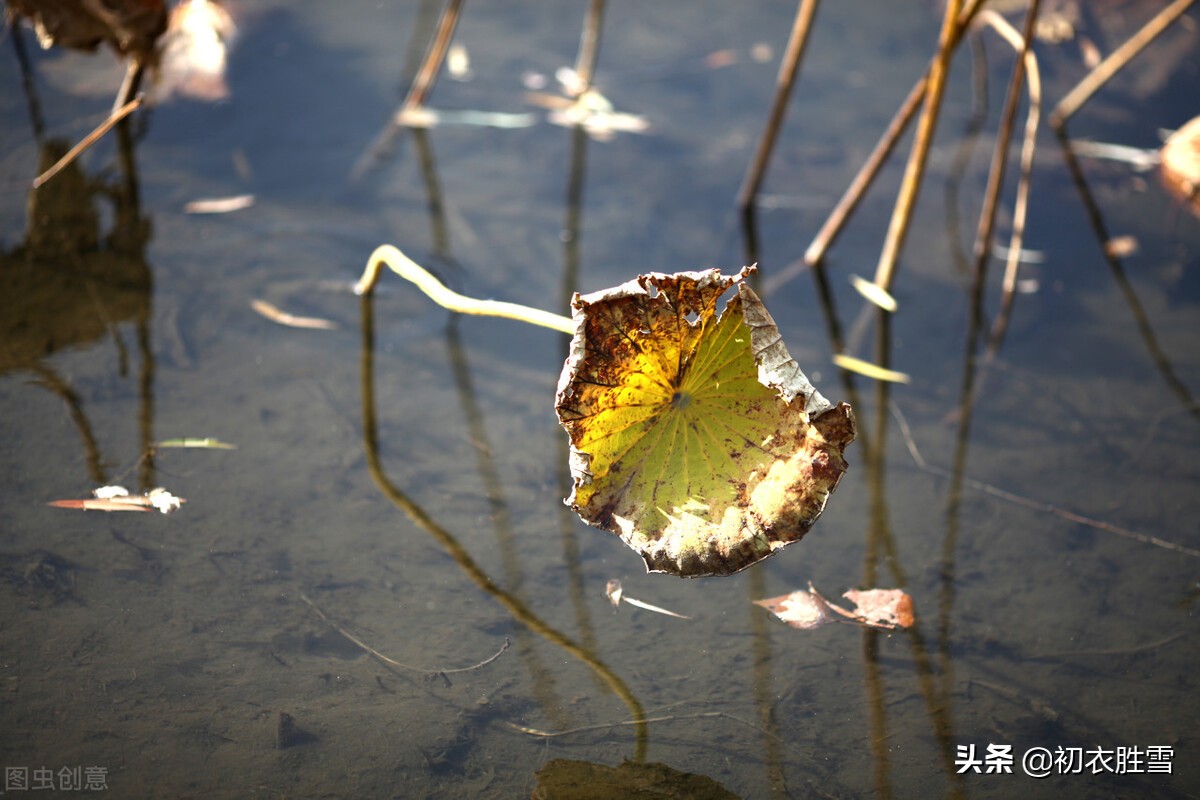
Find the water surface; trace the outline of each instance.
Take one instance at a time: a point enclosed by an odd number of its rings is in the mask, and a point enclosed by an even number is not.
[[[596,82],[620,110],[645,116],[652,130],[599,142],[552,124],[525,100],[521,77],[573,63],[583,5],[468,4],[457,38],[471,53],[472,80],[439,82],[432,106],[536,114],[536,125],[510,130],[445,125],[418,139],[406,134],[357,181],[350,176],[400,101],[433,4],[339,6],[264,2],[244,10],[225,103],[172,101],[135,120],[134,222],[96,193],[92,237],[37,261],[5,256],[12,308],[52,308],[6,335],[0,402],[2,764],[11,768],[101,767],[111,796],[523,797],[571,760],[613,769],[630,760],[709,779],[737,796],[1185,796],[1200,786],[1195,688],[1200,350],[1196,349],[1200,225],[1150,177],[1118,164],[1080,162],[1109,235],[1136,236],[1135,254],[1107,260],[1053,136],[1041,136],[1026,245],[1042,254],[965,424],[961,409],[970,280],[965,267],[1010,59],[989,36],[990,115],[968,162],[958,156],[975,97],[967,53],[959,54],[917,219],[902,260],[890,333],[891,365],[913,379],[886,394],[833,368],[827,312],[811,274],[794,265],[932,52],[939,20],[926,8],[864,2],[823,7],[758,213],[760,284],[792,354],[828,397],[854,401],[863,436],[846,454],[852,466],[814,531],[776,557],[732,578],[686,581],[648,574],[616,537],[587,527],[566,510],[566,445],[551,402],[567,342],[558,334],[497,319],[455,320],[390,275],[366,307],[346,290],[375,244],[392,241],[463,292],[563,311],[569,293],[613,286],[644,270],[738,269],[747,255],[733,201],[763,122],[793,10],[788,4],[609,4]],[[1078,137],[1149,147],[1195,112],[1196,64],[1175,55],[1195,51],[1195,13],[1081,111],[1070,127]],[[903,587],[919,614],[915,630],[888,635],[837,625],[806,633],[779,623],[750,603],[813,583],[831,598],[853,587]],[[838,321],[852,353],[876,360],[876,323],[846,279],[872,273],[902,170],[893,163],[830,255],[827,274]],[[75,141],[103,117],[121,74],[109,57],[36,52],[34,68],[48,138]],[[39,159],[14,58],[0,59],[0,234],[6,255],[27,243],[26,188]],[[1019,756],[1031,748],[1136,748],[1168,746],[1173,773],[1021,775]],[[174,516],[70,512],[44,505],[109,482],[166,487],[189,500]],[[956,774],[960,746],[1012,745],[1015,774]],[[1051,102],[1084,73],[1075,49],[1039,48]],[[115,133],[82,158],[80,178],[124,187]],[[338,323],[334,332],[281,328],[250,310],[252,298]],[[614,577],[629,595],[693,616],[686,622],[608,603],[603,588]],[[188,200],[253,193],[253,207],[218,217],[184,213]],[[143,452],[151,441],[216,436],[239,449]],[[1107,51],[1144,20],[1130,16],[1089,31]],[[304,598],[360,641],[412,669],[386,666],[332,627]],[[988,320],[998,307],[1000,267],[993,262],[985,292]],[[922,470],[909,452],[896,408],[926,463],[959,478]],[[730,50],[735,63],[717,67],[705,57]],[[88,277],[54,279],[64,263]],[[581,198],[571,213],[572,166]]]

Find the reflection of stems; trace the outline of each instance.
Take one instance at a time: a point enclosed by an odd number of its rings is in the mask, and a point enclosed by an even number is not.
[[[583,198],[589,137],[581,124],[571,128],[570,164],[565,202],[565,213],[563,249],[563,277],[558,306],[569,311],[574,288],[579,282]],[[589,649],[596,649],[595,633],[586,596],[579,541],[578,517],[565,503],[557,504],[559,529],[567,575],[568,592],[575,615],[578,634],[583,645]],[[570,445],[568,437],[556,437],[555,451],[556,481],[564,497],[569,494],[573,486],[568,454]],[[567,360],[569,343],[563,341],[562,361]]]
[[[386,265],[394,272],[414,284],[438,304],[450,310],[466,314],[509,318],[553,329],[571,335],[575,330],[575,325],[570,318],[545,311],[513,303],[470,298],[450,290],[429,272],[417,264],[392,245],[380,245],[371,255],[362,276],[354,288],[356,294],[369,295],[378,279],[380,270]]]
[[[1038,15],[1039,0],[1031,0],[1026,16],[1021,39],[1013,45],[1018,52],[1013,67],[1001,117],[978,224],[973,254],[975,261],[975,274],[980,285],[985,273],[991,247],[999,198],[1008,161],[1010,145],[1025,76],[1034,23]],[[1004,34],[1012,30],[1003,19],[989,9],[982,12],[990,23],[997,26]]]
[[[745,246],[745,263],[752,264],[759,262],[759,249],[756,198],[760,190],[775,143],[782,124],[788,101],[799,70],[799,66],[818,5],[818,0],[801,0],[795,16],[792,30],[777,75],[776,88],[768,118],[753,158],[748,168],[738,195],[738,203]]]
[[[781,128],[788,101],[797,76],[808,36],[819,4],[818,0],[801,0],[797,10],[792,29],[780,66],[776,82],[776,88],[767,122],[750,166],[738,195],[738,206],[744,215],[753,203],[760,189],[779,132]]]
[[[368,149],[359,159],[351,171],[351,180],[357,180],[363,176],[372,163],[390,150],[398,132],[406,126],[404,122],[406,115],[414,109],[423,106],[436,81],[454,33],[460,13],[462,0],[449,0],[438,18],[436,29],[428,50],[421,62],[404,102]]]
[[[644,761],[648,744],[648,731],[645,721],[646,715],[640,702],[623,680],[590,652],[538,618],[522,600],[496,585],[450,532],[446,530],[390,481],[384,471],[379,454],[373,374],[374,337],[373,328],[373,311],[369,297],[364,297],[361,304],[362,321],[361,368],[362,417],[365,456],[369,472],[380,491],[416,525],[427,532],[441,545],[473,582],[497,601],[520,623],[584,663],[626,704],[636,725],[636,741],[635,760]]]
[[[886,406],[891,386],[881,380],[875,387],[875,416],[871,440],[875,447],[865,450],[866,481],[868,492],[868,527],[864,551],[862,584],[869,587],[878,586],[878,565],[881,557],[890,554],[880,551],[893,551],[887,559],[894,570],[899,570],[899,560],[894,552],[894,540],[890,529],[885,480],[886,417],[879,411]],[[871,753],[873,786],[876,796],[888,798],[893,795],[888,780],[890,768],[885,697],[882,674],[879,668],[878,632],[865,629],[861,641],[869,730],[868,742]],[[876,358],[880,364],[889,364],[891,360],[891,315],[877,308]],[[902,587],[906,582],[899,578],[896,583]]]
[[[410,131],[425,185],[429,211],[432,243],[432,252],[443,259],[449,253],[449,235],[446,220],[445,206],[438,178],[437,169],[427,129],[411,128]]]
[[[832,290],[825,270],[819,265],[812,271],[817,292],[825,318],[832,350],[834,354],[845,353],[845,344]],[[838,373],[851,406],[856,409],[862,407],[854,380],[853,373],[845,369],[839,369]],[[873,434],[864,426],[858,430],[857,438],[865,452],[871,452],[870,439]]]
[[[897,587],[906,587],[908,583],[890,526],[884,478],[886,474],[887,410],[891,387],[884,381],[876,385],[875,403],[876,413],[871,435],[875,447],[864,447],[866,476],[870,499],[867,544],[864,555],[863,581],[866,586],[878,586],[878,565],[881,560],[887,564]],[[935,673],[942,677],[947,688],[952,684],[950,662],[935,671],[919,624],[915,624],[904,632],[909,636],[915,671],[940,751],[945,772],[951,782],[950,797],[960,797],[964,794],[953,761],[953,730],[948,688],[940,691],[934,680]],[[863,655],[871,728],[870,744],[875,766],[874,783],[877,794],[887,797],[892,793],[888,782],[887,721],[884,689],[878,665],[878,634],[864,630]],[[891,314],[877,308],[876,359],[883,365],[889,364],[891,357]]]
[[[148,491],[157,485],[155,461],[154,434],[154,423],[155,401],[154,392],[155,358],[151,340],[149,307],[146,312],[137,322],[137,339],[140,363],[139,376],[139,389],[140,403],[138,419],[139,423],[140,445],[143,455],[139,465],[139,486],[143,492]]]
[[[14,24],[9,29],[9,34],[18,62],[21,74],[23,88],[28,106],[34,138],[40,143],[44,135],[45,129],[45,122],[35,84],[33,80],[31,63],[24,42],[21,26]]]
[[[980,134],[988,116],[988,61],[982,37],[976,35],[968,38],[972,60],[971,72],[973,81],[972,94],[972,110],[964,128],[962,136],[948,167],[948,176],[945,183],[945,220],[948,245],[955,270],[964,274],[968,273],[967,258],[963,251],[959,234],[960,224],[959,208],[962,185],[968,174],[967,169],[977,145]]]
[[[869,744],[871,756],[873,793],[878,798],[892,798],[894,794],[888,781],[888,774],[891,768],[890,754],[891,748],[888,743],[886,706],[883,683],[879,665],[879,631],[864,630],[861,642],[869,721]]]
[[[1042,96],[1038,63],[1033,53],[1027,50],[1029,37],[1025,37],[1025,54],[1029,101],[1021,159],[1019,180],[1012,215],[1013,219],[1003,284],[1000,308],[994,321],[989,338],[985,363],[989,363],[999,348],[1005,335],[1014,303],[1026,222],[1034,155],[1036,148],[1036,136],[1040,121]],[[1002,18],[995,15],[988,18],[989,23],[994,25],[1008,40],[1013,41],[1001,25]]]
[[[1124,271],[1122,264],[1106,245],[1110,238],[1099,208],[1096,204],[1064,132],[1057,131],[1065,162],[1082,199],[1086,212],[1114,278],[1128,306],[1149,353],[1164,379],[1186,408],[1195,416],[1200,417],[1200,409],[1187,386],[1177,376],[1171,363],[1158,341],[1148,317]]]
[[[82,402],[78,394],[55,372],[40,361],[30,367],[40,377],[40,383],[53,393],[57,395],[66,403],[69,414],[79,433],[84,448],[86,464],[90,478],[98,486],[106,485],[107,481],[100,451],[90,423],[82,408]]]
[[[150,235],[150,222],[142,217],[140,203],[140,189],[133,137],[128,120],[123,120],[116,131],[122,182],[116,197],[114,226],[109,238],[110,246],[127,258],[134,259],[144,267],[146,243]],[[148,491],[157,485],[154,444],[156,358],[151,336],[153,289],[153,274],[145,268],[146,304],[140,305],[136,324],[139,364],[139,422],[140,446],[144,455],[139,465],[139,483],[142,491]]]
[[[1098,65],[1057,104],[1050,116],[1050,125],[1059,130],[1081,106],[1117,72],[1185,12],[1195,0],[1176,0],[1171,5],[1163,9],[1147,24]]]
[[[493,450],[488,440],[487,425],[471,378],[470,369],[457,326],[453,321],[445,327],[450,364],[466,421],[470,440],[476,453],[478,468],[488,503],[490,520],[494,529],[508,588],[515,596],[520,596],[524,579],[516,550],[509,507],[503,491],[503,485],[492,455]],[[529,630],[519,629],[517,633],[519,648],[526,662],[539,706],[559,725],[563,725],[562,712],[563,704],[555,693],[553,676],[542,662],[536,649],[530,646]]]
[[[970,293],[969,316],[962,404],[959,433],[960,452],[965,460],[966,436],[975,397],[984,377],[976,372],[975,356],[978,339],[984,327],[983,292],[994,228],[996,210],[1007,164],[1009,147],[1026,70],[1026,62],[1040,0],[1031,0],[1020,38],[1002,18],[998,21],[985,16],[1013,45],[1017,51],[1003,109],[979,219],[973,253],[975,259]],[[957,529],[958,487],[956,483],[951,495],[951,503],[955,513],[951,513],[948,541],[952,549]],[[1013,220],[1017,228],[1023,227],[1023,220]],[[991,14],[990,10],[984,10],[983,15]],[[956,462],[956,476],[960,465]]]
[[[763,758],[766,774],[766,781],[773,797],[788,797],[783,769],[782,749],[778,721],[772,713],[775,699],[771,649],[767,615],[751,612],[750,617],[750,630],[753,646],[753,657],[752,690],[758,712],[758,720],[763,737]],[[750,601],[766,596],[765,571],[756,570],[750,574],[746,587]]]

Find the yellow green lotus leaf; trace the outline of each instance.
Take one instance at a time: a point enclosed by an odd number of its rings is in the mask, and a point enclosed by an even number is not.
[[[692,576],[733,574],[801,538],[814,524],[847,466],[842,453],[855,434],[852,412],[845,403],[834,406],[817,392],[787,352],[773,319],[743,279],[755,269],[750,266],[734,276],[722,276],[718,270],[644,275],[621,286],[573,299],[574,338],[558,387],[555,410],[570,438],[573,491],[567,502],[587,523],[614,532],[643,557],[650,571]],[[736,283],[737,290],[718,317],[718,301]]]

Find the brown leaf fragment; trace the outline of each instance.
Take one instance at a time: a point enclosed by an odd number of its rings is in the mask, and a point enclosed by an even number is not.
[[[337,328],[337,323],[323,318],[300,316],[291,314],[264,300],[258,299],[253,299],[250,304],[252,309],[269,320],[288,327],[319,330],[333,330]]]
[[[810,582],[808,591],[798,590],[788,594],[753,602],[765,608],[781,620],[793,627],[806,630],[814,629],[837,620],[831,613],[831,605],[815,591]]]
[[[848,590],[842,595],[855,605],[854,613],[864,625],[886,629],[907,628],[914,624],[914,612],[911,596],[899,589]]]
[[[818,592],[810,581],[808,590],[798,590],[785,595],[753,602],[795,628],[810,630],[831,622],[847,622],[881,630],[892,630],[911,627],[915,621],[911,596],[898,589],[851,590],[842,595],[855,604],[855,610],[848,610],[829,601]]]
[[[163,0],[106,0],[102,2],[86,2],[82,0],[8,0],[8,17],[28,20],[35,30],[39,43],[45,49],[55,46],[92,52],[104,41],[122,55],[133,55],[140,60],[148,59],[153,50],[155,40],[166,29],[167,13]]]
[[[621,582],[617,579],[611,579],[607,582],[606,589],[606,594],[615,610],[619,607],[622,597],[623,591]]]

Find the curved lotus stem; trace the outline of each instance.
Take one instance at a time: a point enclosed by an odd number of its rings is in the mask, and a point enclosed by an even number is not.
[[[369,295],[377,282],[380,270],[385,265],[398,275],[413,283],[438,304],[452,311],[467,314],[509,318],[553,329],[571,335],[575,333],[575,323],[568,317],[546,311],[508,302],[470,298],[449,289],[430,273],[392,245],[380,245],[371,255],[362,276],[353,288],[357,295]]]

